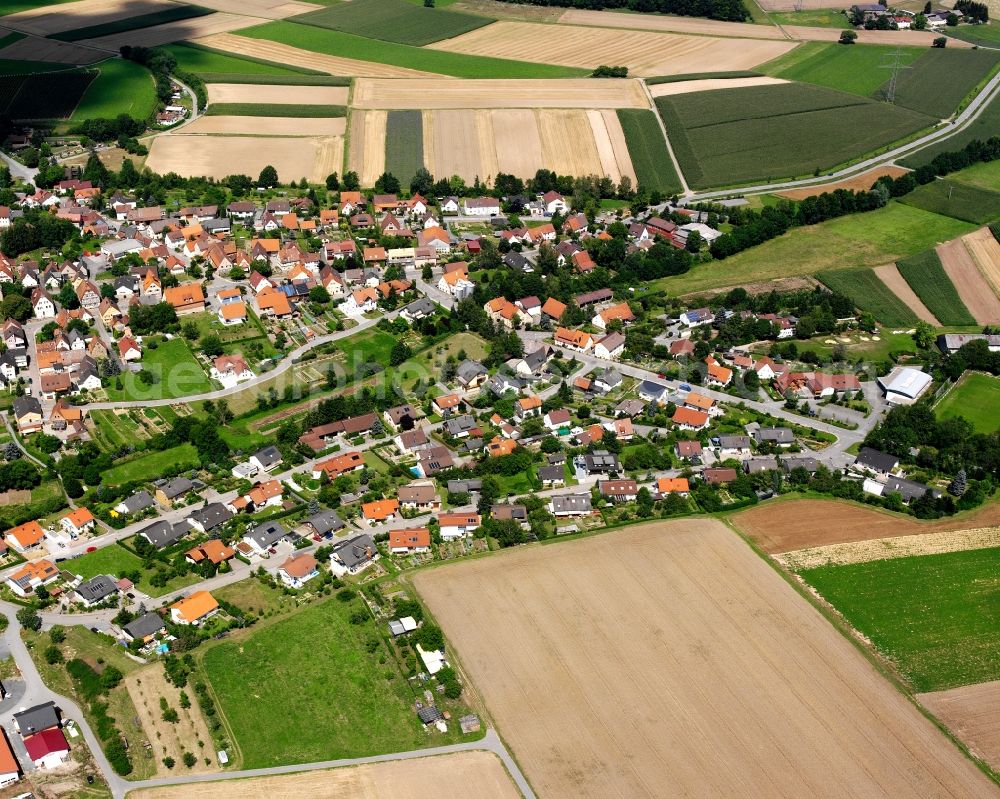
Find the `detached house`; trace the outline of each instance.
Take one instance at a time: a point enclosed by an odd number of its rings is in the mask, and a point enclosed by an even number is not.
[[[220,611],[219,604],[208,591],[197,591],[187,597],[170,606],[170,614],[172,622],[179,625],[199,625]]]
[[[478,529],[481,523],[481,516],[476,513],[452,513],[450,514],[443,514],[439,517],[440,533],[442,540],[449,541],[469,537]]]
[[[431,537],[428,528],[406,528],[406,529],[390,531],[389,536],[389,551],[393,554],[402,554],[421,553],[430,551],[431,545]]]
[[[345,574],[356,574],[367,568],[380,557],[372,537],[366,534],[362,534],[340,542],[334,546],[330,561],[331,571],[336,576],[341,576]]]

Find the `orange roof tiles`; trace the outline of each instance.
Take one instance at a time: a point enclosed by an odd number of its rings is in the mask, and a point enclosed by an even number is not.
[[[382,521],[399,512],[399,502],[395,499],[384,499],[376,501],[365,503],[362,506],[364,518],[371,521]]]
[[[218,608],[218,603],[208,591],[196,591],[188,597],[177,602],[170,606],[170,610],[176,610],[182,619],[190,623],[197,621]]]

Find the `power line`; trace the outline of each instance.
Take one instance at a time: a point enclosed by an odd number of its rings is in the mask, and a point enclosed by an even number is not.
[[[897,49],[889,56],[893,59],[891,63],[879,66],[882,69],[888,69],[892,70],[887,89],[886,88],[884,99],[891,104],[895,103],[897,84],[900,71],[912,68],[902,63],[903,54],[901,50]]]

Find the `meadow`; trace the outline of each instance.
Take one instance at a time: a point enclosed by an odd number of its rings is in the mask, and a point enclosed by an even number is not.
[[[938,690],[1000,678],[1000,629],[996,621],[995,600],[1000,570],[1000,548],[888,559],[842,566],[827,566],[801,571],[801,575],[885,656],[892,660],[916,692]]]
[[[689,184],[697,188],[732,185],[753,181],[798,177],[829,168],[875,150],[929,125],[931,119],[918,113],[819,86],[793,83],[700,92],[657,98],[656,105],[670,133],[671,142]]]
[[[124,113],[138,119],[146,119],[156,107],[155,88],[151,74],[148,70],[132,61],[117,58],[102,62],[98,67],[100,74],[89,86],[72,115],[70,122],[81,122],[87,119],[104,118],[114,118],[119,114]]]
[[[955,418],[961,416],[971,423],[977,432],[990,435],[1000,429],[1000,416],[995,412],[1000,405],[1000,379],[983,373],[968,372],[963,375],[955,386],[947,392],[935,407],[935,413],[940,418]]]
[[[670,194],[681,190],[681,185],[666,147],[662,132],[652,111],[638,109],[618,109],[617,113],[626,141],[638,185],[648,189]]]
[[[976,321],[962,302],[955,287],[943,268],[939,257],[934,248],[896,262],[899,272],[924,304],[944,326],[976,325]]]
[[[938,119],[944,119],[954,114],[961,102],[984,78],[994,70],[1000,58],[1000,54],[992,50],[980,50],[931,48],[898,76],[895,99],[896,104]]]
[[[238,116],[320,118],[345,117],[347,110],[345,106],[337,105],[309,104],[265,104],[243,103],[212,103],[205,112],[207,116]]]
[[[238,82],[230,78],[234,75],[247,76],[247,82],[262,82],[266,76],[281,77],[281,83],[295,82],[296,76],[313,75],[318,78],[326,77],[321,73],[290,65],[281,65],[261,59],[229,55],[207,47],[190,43],[168,45],[163,48],[172,54],[176,59],[180,68],[200,75],[207,82]],[[225,80],[217,79],[209,80],[209,75],[221,75],[226,76]]]
[[[128,17],[100,24],[50,34],[49,38],[67,42],[72,42],[131,31],[212,14],[213,10],[192,5],[178,5],[155,12]]]
[[[901,54],[900,64],[908,65],[919,59],[926,51],[920,48],[912,47],[899,48],[873,45],[858,45],[847,47],[835,43],[821,42],[807,42],[789,53],[762,67],[762,71],[769,75],[788,80],[806,82],[866,97],[872,97],[885,82],[889,73],[883,66],[893,61],[893,54],[898,49]]]
[[[858,270],[842,270],[820,273],[815,276],[831,289],[848,297],[863,311],[869,312],[881,323],[893,327],[914,325],[918,319],[914,314],[877,276],[871,268]]]
[[[985,47],[1000,47],[1000,26],[994,22],[988,25],[968,26],[960,26],[956,28],[949,28],[947,32],[950,36]]]
[[[153,373],[157,380],[152,386],[146,386],[130,372],[121,374],[123,389],[112,386],[106,389],[111,401],[179,397],[211,391],[211,381],[185,341],[179,337],[169,341],[161,340],[155,349],[148,346],[149,338],[145,343],[141,364],[143,370]]]
[[[766,15],[768,20],[781,25],[821,27],[844,29],[850,28],[850,22],[846,14],[839,9],[811,9],[802,11],[784,12],[771,12]]]
[[[299,24],[288,21],[277,21],[241,30],[239,36],[271,41],[332,56],[386,64],[412,69],[466,78],[555,78],[584,76],[590,72],[579,68],[468,55],[425,49],[397,43],[370,39],[346,33]]]
[[[1000,129],[1000,94],[995,94],[976,120],[955,134],[940,140],[929,146],[898,161],[901,165],[911,168],[916,168],[930,162],[937,154],[960,150],[970,142],[976,140],[984,141],[997,134]]]
[[[947,176],[949,180],[993,191],[1000,191],[1000,159],[995,161],[979,163]]]
[[[103,476],[103,481],[110,485],[116,485],[131,481],[140,481],[156,479],[162,475],[167,468],[179,468],[197,467],[200,463],[197,451],[193,444],[186,443],[161,451],[152,451],[111,467]]]
[[[421,46],[460,35],[492,23],[493,19],[483,16],[467,14],[438,8],[431,9],[403,0],[356,0],[294,17],[295,22],[343,32],[369,38],[416,46]]]
[[[815,225],[794,228],[785,234],[725,260],[696,266],[686,274],[657,280],[656,285],[677,294],[832,270],[879,266],[934,247],[938,242],[949,240],[973,231],[974,225],[891,201],[885,207],[872,212],[849,215]]]
[[[422,112],[417,110],[388,111],[386,126],[385,157],[385,170],[399,179],[404,188],[408,187],[417,170],[423,167],[423,135]]]
[[[981,224],[1000,219],[1000,192],[968,184],[959,178],[940,178],[930,183],[923,185],[901,198],[901,202],[925,210],[970,222]]]

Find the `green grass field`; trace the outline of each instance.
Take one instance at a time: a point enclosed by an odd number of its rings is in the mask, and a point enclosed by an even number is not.
[[[971,423],[977,432],[990,435],[1000,429],[1000,416],[995,412],[1000,403],[1000,379],[983,373],[966,372],[951,390],[947,392],[935,407],[935,413],[940,419],[953,418],[961,416]]]
[[[0,113],[4,113],[14,119],[64,119],[71,116],[98,75],[97,70],[73,70],[56,73],[44,73],[6,78],[0,92]],[[11,90],[13,94],[5,106],[3,99]]]
[[[638,184],[645,188],[670,194],[681,191],[681,185],[668,153],[661,129],[652,111],[640,109],[619,109],[617,113],[626,141]]]
[[[897,268],[907,283],[942,325],[951,326],[975,325],[976,321],[962,302],[955,287],[945,271],[935,250],[931,249],[897,262]]]
[[[980,163],[964,169],[948,176],[947,180],[973,186],[992,191],[1000,191],[1000,160],[990,162]]]
[[[979,224],[985,223],[1000,219],[1000,192],[972,185],[949,178],[941,178],[930,183],[923,185],[901,198],[901,202],[932,212]]]
[[[450,742],[454,734],[427,736],[410,706],[412,699],[392,660],[379,666],[376,653],[385,651],[382,644],[373,656],[366,652],[364,642],[377,637],[370,620],[361,625],[349,623],[351,613],[359,610],[367,616],[359,598],[347,603],[331,599],[271,625],[252,631],[248,637],[210,647],[201,658],[201,665],[242,758],[242,768],[255,768],[406,750]]]
[[[418,110],[388,111],[386,126],[385,161],[385,169],[399,179],[404,189],[408,187],[417,170],[423,166],[422,113]]]
[[[283,104],[223,103],[215,103],[210,105],[206,111],[206,116],[219,115],[277,117],[324,118],[345,117],[347,110],[345,106],[337,105]]]
[[[276,21],[241,30],[240,36],[274,41],[307,50],[342,57],[387,64],[457,77],[474,78],[551,78],[583,76],[589,74],[589,70],[536,63],[472,56],[426,49],[390,42],[380,41],[331,30],[285,21]]]
[[[209,81],[205,75],[213,73],[252,77],[277,76],[289,78],[311,74],[322,78],[322,73],[293,66],[285,66],[261,59],[234,56],[193,43],[167,45],[163,47],[176,58],[179,68],[201,75],[206,82],[231,82],[227,80],[219,81]]]
[[[691,93],[657,98],[656,104],[670,133],[671,142],[689,184],[697,188],[732,185],[754,181],[799,177],[849,161],[928,126],[932,120],[922,114],[819,86],[800,83],[785,84]]]
[[[191,5],[178,5],[154,12],[127,17],[104,23],[50,34],[49,38],[69,42],[111,35],[202,16],[214,13],[212,10]]]
[[[780,237],[721,261],[696,266],[683,275],[661,279],[654,284],[674,294],[680,294],[796,275],[806,275],[829,270],[879,266],[934,247],[938,243],[973,231],[977,226],[891,201],[886,207],[872,212],[850,215],[811,226],[795,228]]]
[[[381,330],[369,329],[358,334],[339,341],[336,347],[348,354],[348,364],[352,363],[354,358],[358,358],[360,363],[375,362],[388,367],[390,354],[396,340],[394,336]]]
[[[966,25],[946,29],[947,35],[985,47],[1000,47],[1000,27],[995,20],[989,24],[972,26]]]
[[[939,141],[899,161],[902,165],[911,168],[916,168],[930,162],[937,154],[960,150],[973,140],[984,141],[997,134],[1000,129],[1000,94],[996,94],[990,101],[977,119],[972,123],[954,135]]]
[[[183,339],[175,338],[169,341],[162,340],[155,350],[145,345],[141,364],[144,370],[151,372],[160,379],[153,386],[145,386],[131,373],[122,374],[123,389],[119,390],[112,385],[106,389],[111,400],[135,400],[179,397],[211,391],[211,381]]]
[[[25,61],[5,59],[0,59],[0,76],[5,77],[38,73],[67,71],[67,65],[53,62]]]
[[[156,99],[154,83],[150,72],[134,62],[118,58],[102,62],[99,66],[100,74],[90,85],[71,117],[71,122],[81,122],[87,119],[102,118],[114,118],[119,114],[124,113],[138,119],[144,119],[150,116],[156,107]]]
[[[871,97],[885,82],[890,72],[882,67],[893,60],[892,55],[898,48],[886,46],[858,45],[847,47],[835,43],[817,42],[808,42],[763,67],[763,71],[772,76],[788,80],[801,81],[840,90],[865,97]],[[915,61],[926,52],[923,48],[908,47],[899,49],[902,64],[907,65]],[[835,14],[839,18],[847,20],[842,14]]]
[[[954,114],[960,103],[996,66],[1000,58],[1000,53],[989,50],[952,49],[931,48],[898,77],[895,104],[940,119],[946,118]]]
[[[200,462],[196,448],[189,442],[165,450],[149,452],[134,459],[112,467],[103,476],[103,481],[110,485],[116,485],[135,480],[147,481],[161,477],[166,469],[178,466],[185,468],[198,466]]]
[[[815,276],[831,289],[848,297],[862,310],[869,312],[881,323],[890,326],[908,326],[916,323],[917,317],[875,274],[871,268],[859,270],[842,270],[820,273]]]
[[[837,9],[819,9],[817,10],[805,10],[794,12],[772,12],[767,15],[773,22],[782,25],[818,27],[845,29],[850,28],[850,23],[846,14]]]
[[[892,660],[917,692],[938,690],[1000,678],[1000,631],[995,610],[1000,581],[1000,548],[891,559],[841,566],[830,566],[801,571],[801,576],[846,617],[851,624],[871,641],[875,648]]]
[[[495,21],[487,17],[434,8],[427,8],[402,0],[354,0],[349,3],[340,4],[294,17],[295,22],[331,29],[364,37],[417,46],[421,46],[458,36],[489,24]]]
[[[87,579],[102,574],[108,574],[118,577],[125,571],[140,571],[142,576],[136,584],[138,590],[152,597],[160,596],[193,584],[199,580],[197,573],[171,578],[163,587],[154,587],[148,581],[153,572],[142,570],[142,560],[131,552],[118,544],[112,544],[68,561],[62,565],[64,569]]]

